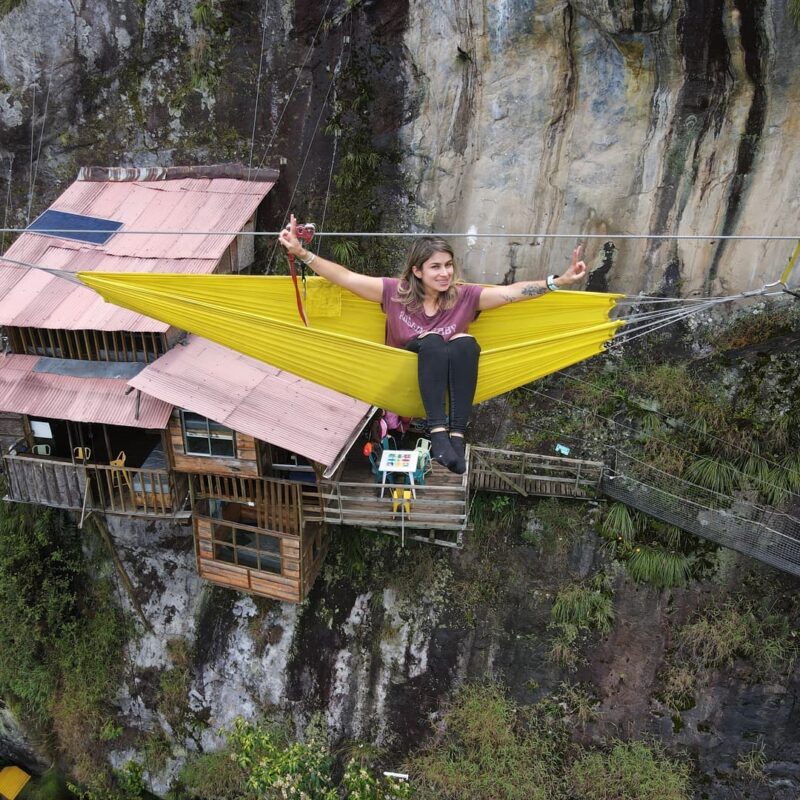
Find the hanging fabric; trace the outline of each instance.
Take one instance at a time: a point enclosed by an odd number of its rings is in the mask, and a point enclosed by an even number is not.
[[[416,373],[417,355],[384,345],[385,317],[379,305],[367,301],[320,278],[309,278],[305,307],[310,328],[297,321],[292,280],[286,277],[78,272],[78,278],[107,301],[206,338],[308,380],[404,416],[424,417]],[[532,300],[482,312],[469,329],[482,347],[476,403],[496,396],[599,353],[624,322],[609,319],[609,313],[622,295],[601,293],[556,291]]]

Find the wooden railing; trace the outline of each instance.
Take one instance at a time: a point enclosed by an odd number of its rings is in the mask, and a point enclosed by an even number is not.
[[[237,502],[252,502],[256,509],[258,520],[258,527],[273,531],[278,531],[299,536],[303,527],[302,504],[302,486],[296,482],[267,478],[247,478],[241,477],[194,474],[194,499],[212,498]]]
[[[164,470],[133,468],[119,468],[106,465],[87,465],[87,469],[93,478],[90,484],[90,501],[94,499],[95,507],[101,508],[108,513],[132,513],[156,516],[169,516],[181,508],[188,494],[188,476]]]
[[[468,523],[468,504],[467,487],[440,486],[427,484],[415,487],[416,498],[408,498],[408,510],[392,497],[392,489],[411,490],[408,485],[386,485],[383,499],[380,495],[381,485],[373,483],[339,481],[335,482],[321,482],[318,487],[303,486],[303,514],[306,521],[349,525],[398,532],[402,529],[417,532],[409,534],[409,538],[421,538],[441,544],[460,544],[460,535]],[[420,529],[427,531],[451,531],[459,534],[451,540],[441,540],[439,534],[418,535]]]
[[[524,496],[532,495],[583,498],[593,497],[597,495],[604,468],[604,463],[490,448],[471,446],[471,486],[478,490],[505,492],[516,492]]]
[[[95,510],[106,513],[145,516],[173,516],[181,510],[188,494],[188,476],[163,470],[112,467],[107,465],[74,463],[68,460],[28,455],[15,455],[5,454],[3,458],[4,469],[8,477],[9,498],[13,500],[81,511]]]

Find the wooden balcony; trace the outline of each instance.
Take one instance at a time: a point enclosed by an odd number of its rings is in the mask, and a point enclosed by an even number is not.
[[[308,522],[326,522],[330,524],[356,526],[447,546],[461,547],[463,533],[468,523],[469,470],[463,475],[454,475],[435,461],[423,484],[415,487],[416,498],[409,499],[408,513],[392,495],[392,489],[411,489],[407,484],[388,484],[381,498],[381,483],[377,482],[365,458],[358,453],[350,453],[338,480],[320,482],[318,486],[303,485],[303,519]]]
[[[3,458],[4,469],[8,479],[8,501],[31,503],[83,512],[93,511],[127,516],[188,518],[191,514],[185,507],[188,494],[188,476],[166,470],[127,467],[119,468],[107,465],[74,463],[70,460],[26,454],[5,454]]]

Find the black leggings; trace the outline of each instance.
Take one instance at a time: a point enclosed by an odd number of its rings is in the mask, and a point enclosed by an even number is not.
[[[477,381],[480,346],[472,336],[464,336],[446,341],[438,334],[432,333],[413,339],[406,345],[406,349],[418,354],[418,378],[420,391],[425,409],[429,428],[447,427],[446,400],[449,392],[450,422],[450,431],[465,432],[471,412]]]

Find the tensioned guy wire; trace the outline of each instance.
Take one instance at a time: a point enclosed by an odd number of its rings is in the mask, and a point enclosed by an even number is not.
[[[800,241],[800,233],[788,235],[744,234],[716,235],[710,234],[626,234],[542,233],[481,233],[439,232],[421,231],[419,232],[318,232],[314,236],[325,237],[354,238],[417,238],[428,236],[447,238],[495,238],[512,239],[516,238],[567,239],[596,239],[647,240],[706,241],[713,243],[720,240],[735,241]],[[93,233],[157,235],[216,236],[262,236],[277,237],[282,231],[198,231],[176,230],[135,230],[121,229],[109,230],[100,228],[92,229]],[[27,228],[1,228],[0,232],[16,233],[65,234],[87,233],[85,229],[43,228],[32,231]]]
[[[760,290],[744,292],[738,295],[702,298],[700,302],[677,308],[668,308],[650,312],[628,314],[620,317],[625,324],[625,328],[617,335],[621,339],[627,335],[627,342],[647,331],[687,317],[721,304],[754,297],[767,297],[783,295],[783,291],[770,291],[765,287]],[[81,283],[75,274],[79,269],[69,271],[45,266],[15,259],[0,254],[0,263],[4,262],[25,268],[44,271],[77,283]],[[617,302],[628,300],[635,306],[638,300],[638,296],[621,297]],[[679,302],[675,298],[669,302]]]
[[[274,142],[281,123],[301,76],[315,45],[317,37],[327,16],[328,10],[333,0],[329,0],[323,12],[318,26],[314,34],[310,45],[306,52],[305,58],[297,71],[294,83],[285,102],[278,119],[274,125],[272,135],[265,149],[259,164],[259,169],[263,166],[267,156]]]

